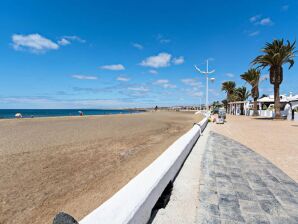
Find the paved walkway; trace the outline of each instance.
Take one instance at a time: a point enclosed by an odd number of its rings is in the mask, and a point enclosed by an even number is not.
[[[207,147],[204,153],[202,164],[202,172],[200,182],[200,199],[198,211],[197,223],[263,223],[281,223],[283,224],[298,223],[298,184],[295,182],[279,169],[263,157],[239,143],[221,135],[211,132],[207,143]]]
[[[192,224],[196,223],[197,209],[199,202],[199,177],[201,172],[200,168],[203,155],[209,135],[210,129],[210,125],[208,125],[201,136],[194,146],[191,152],[180,171],[174,182],[172,192],[169,203],[167,205],[164,209],[160,209],[157,214],[152,223],[155,224]]]

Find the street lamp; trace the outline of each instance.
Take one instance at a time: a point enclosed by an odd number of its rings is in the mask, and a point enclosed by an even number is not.
[[[198,72],[199,71],[202,75],[203,73],[206,77],[206,107],[207,111],[209,109],[208,94],[209,89],[208,88],[208,84],[209,78],[208,80],[208,75],[214,73],[215,71],[216,70],[209,71],[209,67],[208,60],[206,62],[206,71],[203,71],[199,69],[196,65],[194,66]],[[215,81],[215,78],[210,78],[210,81],[213,82]]]

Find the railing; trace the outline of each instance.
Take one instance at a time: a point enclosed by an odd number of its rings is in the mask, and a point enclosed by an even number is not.
[[[122,224],[126,223],[145,224],[150,219],[152,210],[165,189],[169,184],[173,182],[175,178],[191,150],[205,128],[208,122],[207,115],[202,121],[194,125],[192,129],[178,139],[162,154],[152,163],[109,199],[81,220],[78,224]],[[60,214],[65,218],[67,215],[63,213]],[[54,224],[60,224],[59,221]],[[56,218],[57,221],[60,217]]]

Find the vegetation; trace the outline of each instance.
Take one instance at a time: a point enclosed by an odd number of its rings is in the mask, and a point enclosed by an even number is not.
[[[251,68],[247,71],[240,75],[243,80],[250,84],[251,88],[250,95],[247,91],[245,87],[240,87],[236,88],[236,85],[234,81],[226,81],[222,83],[222,91],[225,91],[227,95],[226,99],[222,101],[226,108],[228,108],[228,103],[234,101],[246,101],[251,94],[254,101],[254,111],[253,115],[256,116],[258,115],[257,105],[257,101],[259,97],[259,85],[261,80],[260,73],[260,69],[269,68],[270,83],[274,86],[274,102],[275,118],[280,120],[281,116],[280,109],[281,108],[279,90],[280,90],[280,86],[283,80],[283,65],[289,64],[289,70],[294,64],[294,59],[296,51],[296,40],[292,43],[289,41],[284,42],[284,39],[274,40],[271,43],[267,42],[262,50],[263,54],[256,57],[252,62],[253,65],[256,65],[256,68]],[[244,108],[241,108],[242,113]],[[262,97],[267,96],[263,94]]]
[[[227,82],[223,82],[222,85],[222,91],[225,91],[227,95],[227,102],[230,102],[231,99],[230,99],[235,90],[236,84],[234,81],[225,81]]]
[[[227,81],[223,83],[222,84],[222,91],[225,91],[227,94],[227,99],[222,101],[226,108],[227,108],[228,104],[228,102],[241,101],[245,101],[249,98],[250,94],[244,86],[236,88],[236,85],[234,81]],[[244,109],[242,104],[241,106],[241,114],[243,114]]]
[[[246,72],[241,75],[241,78],[251,85],[251,95],[254,101],[254,109],[253,116],[257,116],[258,114],[257,104],[257,100],[259,97],[259,90],[260,74],[260,70],[258,69],[253,68],[251,69],[250,69]]]
[[[274,95],[275,119],[281,119],[280,106],[280,97],[279,93],[280,85],[283,80],[283,65],[289,63],[289,70],[294,64],[294,60],[295,46],[296,42],[295,41],[291,44],[288,40],[285,44],[282,38],[281,40],[275,40],[271,43],[266,43],[265,47],[262,50],[263,54],[255,58],[252,62],[252,64],[257,65],[258,68],[264,68],[269,67],[270,82],[274,87]]]
[[[218,101],[215,101],[213,102],[211,108],[212,106],[212,113],[217,113],[219,108],[223,107],[222,106],[222,103]]]
[[[233,94],[235,99],[237,100],[235,101],[246,101],[249,97],[250,95],[249,90],[248,92],[245,86],[241,86],[243,87],[239,87],[235,89],[234,94]]]
[[[234,99],[233,101],[245,101],[249,98],[250,94],[247,90],[246,87],[242,86],[242,87],[235,88],[234,92],[232,96],[233,100]],[[241,113],[242,116],[244,113],[244,104],[241,104],[241,109],[240,107]]]
[[[222,102],[223,105],[225,106],[223,107],[227,109],[228,105],[228,103],[226,99],[222,100]]]

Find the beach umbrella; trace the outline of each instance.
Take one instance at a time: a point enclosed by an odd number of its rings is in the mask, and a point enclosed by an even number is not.
[[[20,113],[16,113],[15,116],[17,118],[22,118],[22,114]]]

